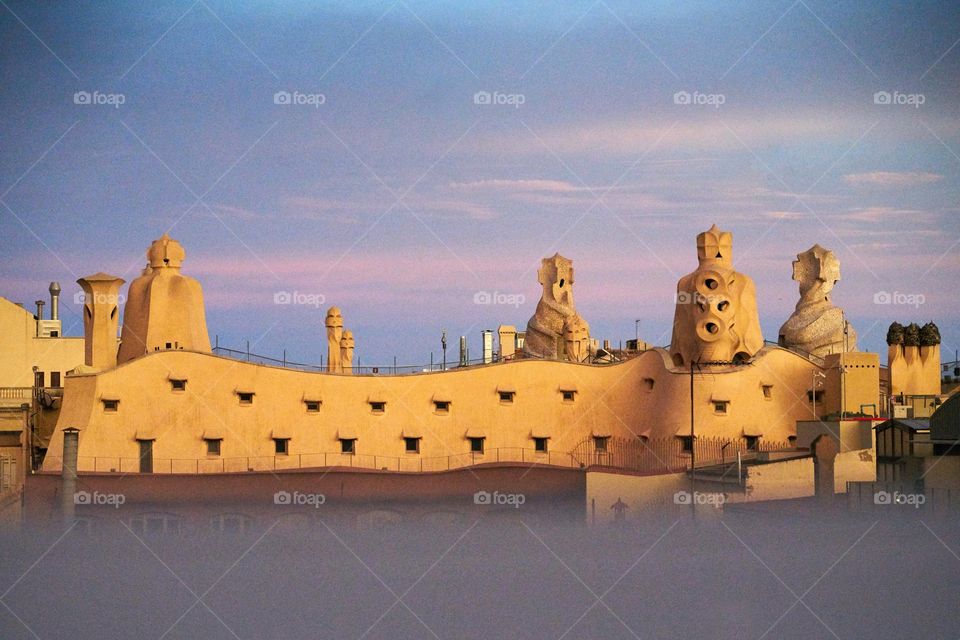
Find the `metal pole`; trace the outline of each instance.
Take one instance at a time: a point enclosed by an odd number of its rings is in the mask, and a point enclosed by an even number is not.
[[[695,516],[695,506],[696,502],[695,495],[695,428],[694,424],[695,418],[694,391],[694,363],[691,359],[690,366],[690,451],[691,455],[690,462],[690,493],[691,511]]]

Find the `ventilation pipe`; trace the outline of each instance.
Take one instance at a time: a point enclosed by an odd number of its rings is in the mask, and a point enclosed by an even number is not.
[[[78,442],[79,430],[73,427],[69,427],[63,430],[63,444],[61,496],[62,511],[63,517],[66,522],[72,523],[75,515],[75,498],[77,479]]]
[[[50,319],[54,321],[59,320],[59,299],[61,291],[61,288],[58,282],[51,282],[49,286],[50,300],[51,305],[50,310],[51,315]]]
[[[43,308],[45,304],[45,300],[35,300],[36,308],[36,335],[38,338],[41,334],[40,326],[43,319]]]

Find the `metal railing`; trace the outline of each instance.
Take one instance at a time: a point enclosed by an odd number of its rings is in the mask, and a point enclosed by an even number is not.
[[[599,465],[642,472],[659,473],[681,472],[690,469],[690,450],[684,450],[684,443],[680,438],[672,437],[649,439],[610,437],[606,439],[605,449],[598,449],[596,439],[592,437],[580,442],[571,453],[578,466]],[[697,437],[694,445],[698,469],[736,461],[739,451],[741,459],[754,459],[763,453],[795,450],[790,443],[759,440],[755,448],[749,448],[746,439],[703,438]]]
[[[774,341],[766,340],[763,342],[767,345],[776,346],[793,352],[809,360],[821,368],[825,366],[825,358],[816,355],[794,346],[783,345]]]
[[[339,467],[400,472],[419,472],[444,471],[492,463],[515,463],[538,464],[566,467],[580,467],[579,462],[566,452],[542,452],[518,447],[488,449],[482,453],[469,452],[444,456],[424,457],[414,454],[403,457],[340,453],[309,453],[282,455],[250,456],[225,458],[213,457],[198,459],[152,459],[152,474],[207,474],[316,469]],[[78,471],[98,473],[140,473],[141,460],[137,457],[78,456]],[[62,458],[47,455],[44,466],[48,471],[59,471],[62,467]]]
[[[242,350],[231,349],[217,345],[212,350],[214,354],[232,359],[267,365],[313,372],[326,372],[327,368],[322,364],[312,364],[295,362],[287,359],[285,352],[282,358],[275,358]],[[395,375],[437,372],[444,370],[444,365],[441,361],[420,365],[403,365],[395,363],[390,365],[361,365],[357,362],[352,368],[352,374],[357,375]],[[482,359],[469,360],[462,364],[459,360],[445,363],[446,370],[501,362],[498,357],[489,362]]]

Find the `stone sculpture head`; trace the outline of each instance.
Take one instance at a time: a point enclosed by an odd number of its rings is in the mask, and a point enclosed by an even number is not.
[[[180,268],[185,257],[185,252],[181,244],[177,241],[172,239],[165,233],[158,239],[153,242],[147,251],[148,266],[153,269],[166,267],[178,269]]]
[[[805,252],[797,254],[797,259],[793,263],[793,279],[799,283],[801,299],[805,301],[821,301],[830,302],[830,293],[840,278],[840,263],[833,252],[816,244]]]
[[[574,270],[571,261],[558,253],[553,256],[542,260],[542,265],[538,272],[538,279],[543,287],[543,295],[545,300],[552,300],[564,306],[574,306],[572,287],[574,282]]]
[[[333,330],[342,329],[343,325],[343,318],[340,309],[337,307],[329,307],[326,317],[325,324],[328,330]]]
[[[727,267],[732,267],[732,233],[720,230],[715,224],[708,230],[697,235],[698,260],[700,264],[715,264]]]
[[[563,329],[563,339],[565,352],[568,359],[575,362],[581,362],[586,359],[589,353],[589,344],[590,340],[589,331],[589,327],[586,322],[578,315],[573,315],[566,319]]]

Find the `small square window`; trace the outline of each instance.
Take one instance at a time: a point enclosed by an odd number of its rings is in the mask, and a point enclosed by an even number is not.
[[[727,414],[728,402],[724,401],[713,401],[712,404],[713,404],[714,412],[718,414]]]
[[[385,413],[386,402],[376,401],[374,402],[370,402],[371,411],[374,413]]]
[[[434,401],[435,409],[436,413],[448,413],[450,408],[450,401]]]
[[[320,412],[321,403],[319,400],[304,400],[305,407],[307,412],[311,413]]]
[[[593,436],[595,451],[600,452],[607,452],[608,450],[609,436]]]
[[[821,403],[824,397],[824,390],[817,390],[815,393],[816,402]],[[811,403],[814,399],[814,395],[812,391],[807,391],[807,401]]]
[[[691,453],[693,448],[692,446],[693,438],[690,436],[678,436],[681,443],[681,451],[684,453]]]
[[[420,453],[420,437],[404,437],[405,447],[405,451],[408,453]]]
[[[548,437],[534,437],[535,451],[539,453],[546,453],[548,450]]]
[[[759,442],[760,438],[757,436],[745,436],[747,450],[752,451],[757,451],[759,448]]]
[[[239,403],[242,405],[253,405],[254,392],[238,392]]]
[[[762,389],[763,395],[765,399],[772,399],[772,391],[773,385],[762,385]]]
[[[468,438],[470,446],[470,453],[484,453],[484,445],[485,437],[471,437]]]
[[[166,349],[171,349],[172,347],[172,343],[168,342],[164,344]]]
[[[171,379],[170,381],[172,390],[177,391],[185,391],[187,381],[184,379]]]
[[[652,378],[643,378],[644,389],[647,391],[653,391],[655,384],[655,380]]]
[[[117,412],[118,410],[119,400],[109,399],[104,399],[102,400],[104,411],[107,412]]]
[[[571,390],[561,390],[562,397],[563,402],[574,402],[575,398],[575,391]]]
[[[275,446],[275,455],[289,455],[289,438],[274,438]]]
[[[515,393],[511,391],[498,391],[499,397],[501,403],[513,403],[514,399]]]
[[[207,455],[212,456],[221,456],[221,439],[207,439],[205,440],[207,447]]]
[[[341,452],[344,454],[354,454],[356,449],[355,445],[356,441],[355,439],[345,438],[340,438],[341,448]]]

